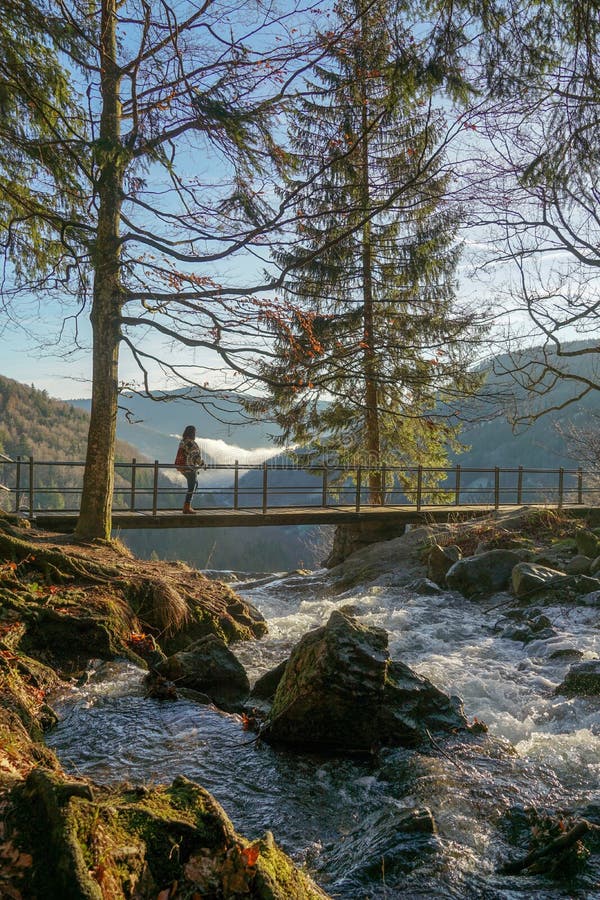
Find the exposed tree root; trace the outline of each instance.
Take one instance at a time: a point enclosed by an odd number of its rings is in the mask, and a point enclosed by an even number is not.
[[[600,831],[600,827],[582,818],[571,829],[553,840],[541,848],[532,851],[520,858],[507,863],[500,867],[499,872],[506,875],[517,874],[528,870],[543,871],[550,867],[555,868],[557,860],[567,851],[575,847],[581,839],[590,831]]]

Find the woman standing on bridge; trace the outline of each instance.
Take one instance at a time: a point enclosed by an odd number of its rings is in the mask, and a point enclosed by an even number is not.
[[[187,515],[195,512],[191,506],[192,496],[197,487],[197,471],[201,468],[206,468],[206,464],[202,457],[196,439],[196,431],[195,426],[189,425],[184,428],[182,439],[179,445],[175,462],[178,471],[186,477],[187,483],[187,491],[182,512]]]

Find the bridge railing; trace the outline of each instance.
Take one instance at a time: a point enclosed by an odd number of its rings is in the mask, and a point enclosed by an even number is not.
[[[456,467],[348,466],[314,463],[309,466],[268,462],[256,466],[237,462],[232,465],[212,465],[200,472],[195,507],[215,509],[258,509],[318,507],[322,508],[351,507],[357,510],[366,507],[412,508],[482,506],[497,508],[504,506],[542,504],[559,508],[570,505],[597,505],[600,501],[600,487],[597,475],[579,469],[506,468]],[[43,461],[30,457],[0,458],[0,508],[35,515],[36,510],[47,512],[76,513],[79,509],[85,465],[83,461]],[[186,487],[185,479],[178,474],[173,464],[134,460],[115,463],[113,510],[156,514],[180,510]]]

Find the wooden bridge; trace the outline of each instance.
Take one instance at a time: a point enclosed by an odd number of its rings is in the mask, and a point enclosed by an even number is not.
[[[583,516],[600,503],[600,494],[593,474],[580,469],[488,468],[457,466],[447,468],[347,466],[314,463],[309,466],[267,463],[260,465],[214,465],[199,473],[199,489],[195,497],[196,515],[182,515],[181,508],[186,483],[172,464],[132,460],[116,462],[112,521],[113,529],[181,528],[286,525],[336,525],[370,521],[395,524],[461,519],[530,505],[569,510],[570,514]],[[0,459],[0,507],[32,519],[38,526],[56,531],[73,531],[77,521],[84,466],[82,461],[41,461],[27,456],[14,460]],[[376,471],[383,489],[378,502],[371,504],[366,486],[372,472]]]

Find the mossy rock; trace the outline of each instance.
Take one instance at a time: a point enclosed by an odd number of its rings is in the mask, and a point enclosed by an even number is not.
[[[459,704],[403,663],[389,657],[387,633],[383,629],[359,624],[354,618],[334,609],[326,625],[306,633],[293,649],[275,693],[272,707],[262,737],[272,743],[325,752],[369,754],[376,746],[412,746],[425,739],[429,732],[455,732],[466,729],[467,723]]]
[[[556,693],[571,696],[600,696],[600,659],[589,659],[572,665],[563,681],[556,689]]]
[[[576,532],[575,537],[576,544],[579,554],[589,557],[593,559],[600,555],[600,537],[590,530],[586,529],[581,529]]]
[[[162,891],[173,890],[183,900],[197,895],[216,898],[256,898],[260,900],[319,900],[328,896],[304,873],[296,868],[277,846],[270,834],[252,844],[237,834],[223,809],[204,788],[180,776],[168,787],[152,789],[91,790],[85,782],[64,780],[54,772],[36,768],[13,794],[13,811],[9,825],[10,838],[31,855],[33,865],[26,871],[23,896],[60,897],[69,900],[93,900],[131,898],[154,900]]]
[[[246,699],[250,691],[250,685],[245,669],[223,640],[215,635],[210,634],[191,645],[185,650],[168,657],[165,661],[157,665],[157,669],[161,675],[180,686],[209,695],[215,704],[225,709],[234,709]]]
[[[19,652],[5,651],[6,655],[0,655],[0,710],[5,710],[18,717],[29,735],[35,740],[40,740],[45,730],[56,724],[57,718],[54,712],[45,702],[45,693],[60,684],[60,679],[53,670],[39,662],[29,658]]]

